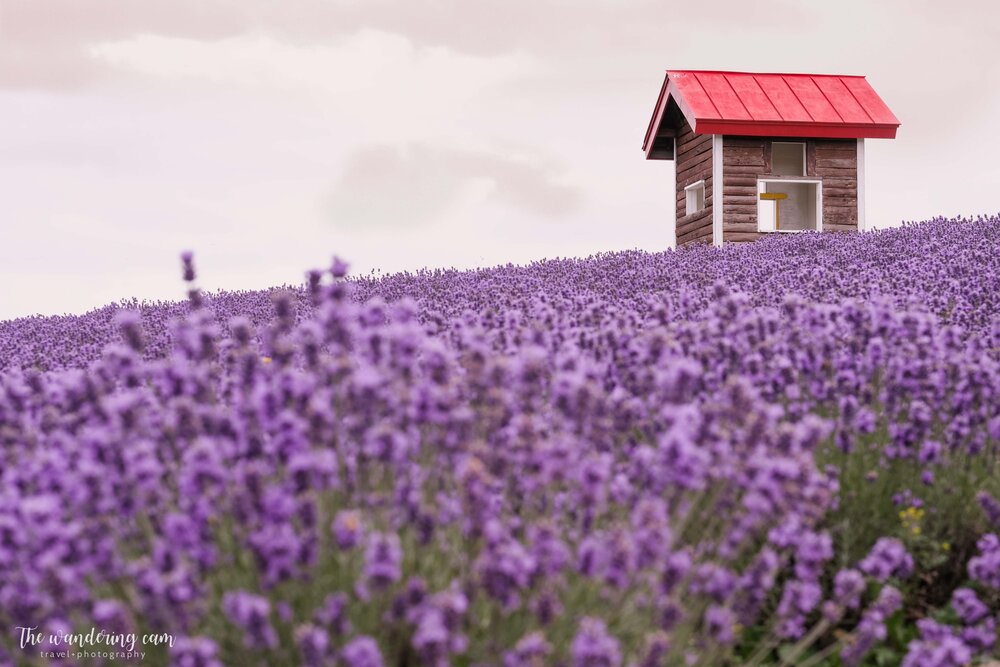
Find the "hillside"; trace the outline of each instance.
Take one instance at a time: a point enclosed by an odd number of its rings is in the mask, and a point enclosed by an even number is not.
[[[377,296],[389,301],[410,297],[416,301],[420,319],[437,323],[470,312],[483,314],[511,309],[531,319],[542,302],[558,307],[564,318],[575,318],[577,296],[582,294],[644,314],[651,300],[667,304],[673,317],[697,318],[714,299],[712,289],[717,281],[746,294],[753,306],[778,306],[786,295],[795,293],[810,301],[835,304],[849,298],[866,300],[887,299],[896,307],[914,307],[969,332],[987,332],[993,315],[1000,311],[1000,224],[997,217],[980,217],[973,220],[936,219],[904,227],[857,235],[788,235],[771,237],[750,245],[731,245],[721,251],[704,247],[654,253],[631,251],[606,253],[584,259],[541,260],[526,266],[505,266],[474,270],[434,269],[353,279],[354,298],[361,301]],[[81,366],[98,358],[106,343],[119,339],[113,316],[121,309],[140,312],[147,341],[146,358],[167,354],[170,348],[170,322],[188,312],[187,302],[148,302],[133,300],[98,308],[83,315],[37,316],[0,322],[0,369],[15,366],[44,369]],[[223,328],[232,316],[245,316],[256,326],[267,323],[273,315],[272,300],[277,293],[293,293],[299,318],[308,318],[312,308],[305,286],[283,286],[264,291],[218,292],[204,295]]]
[[[202,295],[190,257],[184,259],[185,303],[112,305],[81,316],[20,319],[0,324],[0,623],[61,633],[99,627],[124,634],[168,633],[173,646],[144,646],[151,665],[469,665],[606,667],[669,665],[962,665],[996,656],[1000,581],[1000,216],[937,220],[874,233],[784,235],[746,246],[657,253],[631,251],[470,271],[436,270],[352,279],[339,259],[298,288]],[[0,664],[47,664],[43,646],[21,646],[10,632],[0,640]]]

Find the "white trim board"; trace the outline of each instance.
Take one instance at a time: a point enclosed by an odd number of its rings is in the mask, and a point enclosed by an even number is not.
[[[723,241],[723,136],[715,133],[712,137],[712,170],[713,186],[712,190],[713,208],[712,216],[713,246],[722,247]]]
[[[865,150],[864,137],[857,139],[857,194],[858,216],[858,231],[867,231],[866,215],[865,186]]]

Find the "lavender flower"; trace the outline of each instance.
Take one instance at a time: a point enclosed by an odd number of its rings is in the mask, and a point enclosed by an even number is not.
[[[1000,539],[994,534],[987,534],[980,538],[977,543],[979,554],[970,560],[968,566],[968,573],[973,580],[978,581],[995,590],[1000,590]]]
[[[296,643],[299,649],[303,665],[307,667],[319,667],[326,662],[329,646],[329,638],[326,631],[313,625],[306,625],[296,627],[295,636]]]
[[[196,637],[180,636],[175,639],[174,645],[170,650],[170,667],[222,667],[222,662],[217,658],[218,652],[218,645],[213,641],[205,637]]]
[[[231,622],[243,629],[245,645],[250,648],[272,648],[278,645],[278,637],[270,621],[270,615],[271,607],[268,599],[242,591],[226,593],[222,601],[222,609]]]
[[[503,659],[503,667],[542,667],[546,664],[546,660],[553,649],[540,632],[535,632],[524,636],[517,643],[513,649],[505,653]]]
[[[313,617],[316,623],[336,636],[343,636],[351,633],[351,624],[347,616],[348,598],[344,593],[334,593],[327,596],[324,601],[315,611]]]
[[[960,638],[956,636],[948,626],[941,625],[930,619],[925,618],[918,621],[917,625],[922,639],[909,642],[908,651],[902,662],[902,667],[922,667],[926,665],[936,667],[959,667],[969,664],[972,658],[972,653]]]
[[[382,588],[400,579],[402,555],[399,538],[396,534],[372,533],[369,537],[366,548],[364,574],[366,583],[376,588]]]
[[[881,590],[878,597],[865,611],[854,633],[841,652],[841,658],[845,664],[853,667],[858,664],[877,642],[884,640],[887,632],[885,623],[890,616],[898,610],[902,603],[902,597],[898,590],[890,586],[884,586]]]
[[[345,667],[384,667],[383,659],[377,643],[371,637],[365,636],[360,636],[347,643],[341,651],[340,655]]]
[[[981,620],[989,614],[989,608],[978,598],[973,590],[966,588],[960,588],[953,591],[951,602],[953,608],[959,616],[963,623],[967,625],[972,625]]]
[[[906,578],[913,571],[913,559],[907,552],[902,542],[894,538],[880,538],[873,547],[868,556],[859,563],[859,568],[862,572],[878,581],[883,582],[892,577]]]
[[[573,640],[571,648],[572,663],[574,667],[616,667],[621,664],[621,654],[618,640],[613,637],[608,633],[604,622],[599,619],[588,617],[581,620],[578,631]]]
[[[998,530],[1000,530],[1000,502],[986,491],[981,491],[977,494],[976,498],[991,524]]]
[[[351,549],[361,541],[363,534],[363,527],[359,512],[343,510],[337,513],[332,525],[332,529],[336,543],[340,549],[348,550]]]

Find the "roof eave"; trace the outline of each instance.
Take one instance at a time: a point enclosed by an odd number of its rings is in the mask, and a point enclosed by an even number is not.
[[[815,122],[801,123],[782,121],[726,121],[715,119],[697,119],[692,125],[693,133],[701,135],[711,134],[755,136],[791,137],[814,138],[881,138],[894,139],[899,125],[875,124],[819,123]]]
[[[669,80],[669,72],[665,77],[656,106],[645,136],[643,144],[643,150],[648,160],[651,154],[655,136],[662,122],[670,101],[672,99],[690,126],[694,129],[695,123],[695,118],[690,108],[674,84]]]
[[[643,151],[648,155],[652,144],[652,140],[666,110],[668,97],[667,92],[669,76],[665,76],[652,116],[645,135],[642,147]]]

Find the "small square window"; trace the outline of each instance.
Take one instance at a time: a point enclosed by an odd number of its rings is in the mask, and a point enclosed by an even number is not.
[[[805,143],[772,142],[772,174],[786,176],[805,176]]]
[[[702,180],[685,187],[686,203],[686,215],[690,215],[705,209],[705,185],[704,180]]]

